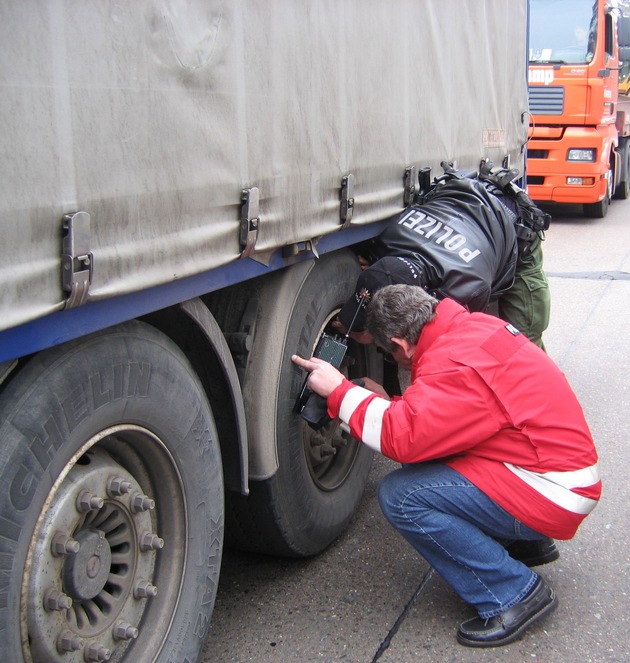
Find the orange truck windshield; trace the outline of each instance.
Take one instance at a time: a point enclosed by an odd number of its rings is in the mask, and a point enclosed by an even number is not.
[[[597,25],[597,4],[590,0],[530,0],[530,31],[529,58],[530,64],[545,64],[549,63],[570,64],[585,64],[591,61],[595,52]]]

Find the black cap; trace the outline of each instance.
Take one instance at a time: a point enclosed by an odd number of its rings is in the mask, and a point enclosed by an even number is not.
[[[357,281],[355,293],[343,306],[338,314],[338,318],[345,328],[355,332],[364,331],[366,322],[366,309],[373,295],[381,288],[388,285],[401,284],[423,286],[422,272],[417,264],[403,257],[384,257],[362,272]]]

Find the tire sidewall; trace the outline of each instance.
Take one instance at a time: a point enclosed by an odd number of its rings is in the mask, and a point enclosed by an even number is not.
[[[146,427],[164,443],[183,480],[188,517],[189,547],[179,605],[158,661],[195,660],[203,644],[213,607],[220,565],[223,527],[223,496],[220,459],[214,422],[201,388],[184,357],[166,337],[143,323],[129,323],[36,356],[9,384],[0,398],[0,460],[3,468],[0,477],[0,513],[3,535],[0,539],[1,570],[10,580],[0,614],[0,631],[11,659],[20,660],[22,654],[19,621],[21,586],[27,552],[42,509],[55,481],[83,444],[104,429],[122,423]],[[98,392],[98,404],[94,398],[94,375],[106,375],[112,365],[137,361],[150,370],[146,392],[138,386],[125,388],[119,395],[114,388]],[[140,638],[130,657],[139,661]],[[41,445],[49,445],[43,454]]]
[[[278,490],[278,507],[294,533],[296,547],[308,554],[318,552],[334,540],[345,527],[352,516],[363,493],[373,454],[367,447],[359,446],[352,470],[347,479],[336,489],[327,491],[320,489],[313,481],[305,458],[304,439],[305,423],[292,410],[305,376],[304,372],[291,362],[291,354],[310,357],[321,330],[331,311],[342,306],[353,293],[360,270],[355,257],[347,252],[334,256],[326,256],[315,264],[302,284],[287,328],[282,356],[277,396],[277,448],[279,467],[276,479],[281,486],[293,486],[292,490]]]

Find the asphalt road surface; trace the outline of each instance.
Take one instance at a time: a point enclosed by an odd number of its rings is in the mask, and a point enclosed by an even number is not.
[[[454,638],[458,624],[475,615],[384,520],[375,498],[376,485],[396,465],[377,456],[363,502],[346,532],[322,554],[309,560],[285,560],[225,551],[216,608],[201,663],[248,662],[262,663],[311,662],[377,663],[448,662],[474,663],[536,661],[543,663],[627,663],[630,659],[630,537],[628,533],[630,450],[630,201],[614,201],[605,219],[584,219],[579,207],[556,207],[544,246],[546,268],[552,291],[552,319],[545,337],[548,352],[567,375],[582,404],[598,447],[604,480],[603,499],[572,541],[560,542],[561,559],[538,569],[559,593],[559,607],[549,618],[529,629],[521,640],[498,649],[476,650],[460,646]]]

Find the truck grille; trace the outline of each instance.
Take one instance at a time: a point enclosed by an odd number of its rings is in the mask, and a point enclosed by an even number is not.
[[[560,115],[563,113],[564,99],[564,88],[560,86],[529,86],[529,110],[532,115]]]

